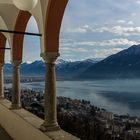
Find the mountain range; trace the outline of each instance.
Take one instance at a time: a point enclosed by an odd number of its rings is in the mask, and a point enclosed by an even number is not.
[[[57,63],[56,61],[56,70],[57,78],[62,79],[72,79],[78,75],[78,74],[83,72],[91,66],[98,62],[97,60],[88,59],[83,61],[74,61],[76,62],[66,61],[61,59],[58,59]],[[41,60],[37,61],[35,61],[31,63],[27,63],[27,62],[21,64],[20,70],[21,74],[21,75],[26,76],[44,76],[45,74],[45,63]],[[12,65],[10,63],[6,63],[4,67],[4,69],[5,75],[6,75],[10,76],[12,73]]]
[[[92,59],[88,59],[83,61],[77,61],[73,62],[67,61],[60,59],[56,62],[56,68],[57,78],[64,79],[96,79],[115,78],[140,78],[140,45],[134,45],[129,48],[119,52],[104,59],[99,61],[97,60]],[[21,75],[30,76],[44,76],[45,74],[45,66],[44,62],[40,60],[41,61],[35,61],[31,63],[27,63],[27,62],[21,64]],[[11,75],[12,69],[12,65],[8,63],[6,63],[5,66],[5,74],[7,75]]]
[[[140,45],[134,45],[129,48],[119,52],[115,54],[110,56],[103,60],[99,62],[85,70],[82,74],[78,75],[77,78],[84,79],[93,79],[114,78],[140,78]]]

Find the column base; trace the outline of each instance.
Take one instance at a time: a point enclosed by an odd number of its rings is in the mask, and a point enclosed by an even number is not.
[[[58,124],[54,124],[50,125],[42,124],[40,128],[40,130],[44,132],[51,131],[57,131],[61,129],[59,125]]]
[[[11,105],[10,109],[13,110],[18,110],[22,108],[21,105]]]

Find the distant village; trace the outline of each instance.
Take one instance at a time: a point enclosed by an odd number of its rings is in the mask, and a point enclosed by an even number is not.
[[[80,100],[67,98],[65,97],[58,97],[57,100],[58,117],[58,121],[59,123],[61,128],[70,133],[82,139],[83,140],[140,140],[140,117],[134,117],[127,115],[120,115],[114,114],[102,108],[97,107],[93,105],[91,105],[90,101]],[[45,117],[44,116],[44,102],[43,93],[32,90],[22,90],[21,93],[21,100],[23,108],[24,108],[29,111],[41,118]],[[11,89],[9,89],[5,88],[5,97],[9,100],[11,100]]]

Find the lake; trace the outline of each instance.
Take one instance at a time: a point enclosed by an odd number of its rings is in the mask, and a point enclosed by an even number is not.
[[[63,96],[72,98],[89,100],[92,104],[99,107],[104,108],[114,113],[121,114],[127,114],[127,113],[134,116],[140,116],[140,79],[136,80],[137,79],[130,80],[124,79],[126,80],[104,80],[84,81],[57,81],[57,96]],[[44,90],[44,82],[34,82],[30,83],[22,83],[22,88],[25,89],[32,89],[42,91]],[[7,87],[11,87],[11,84],[8,84]]]

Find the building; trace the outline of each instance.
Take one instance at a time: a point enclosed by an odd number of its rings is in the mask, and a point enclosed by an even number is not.
[[[72,140],[79,139],[67,133],[60,129],[59,125],[57,122],[56,99],[56,92],[55,81],[56,83],[55,74],[55,62],[59,55],[59,33],[63,16],[68,0],[8,0],[0,0],[0,100],[0,124],[8,133],[14,140],[48,140],[52,139],[57,140]],[[46,65],[47,70],[45,78],[45,111],[45,117],[43,121],[27,111],[21,108],[20,95],[20,65],[22,61],[23,43],[24,35],[35,35],[40,37],[40,44],[41,56],[44,60]],[[9,43],[11,50],[11,60],[13,67],[13,72],[12,95],[12,102],[7,101],[4,97],[4,83],[3,72],[5,48],[7,39]],[[39,34],[27,33],[25,31],[28,22],[31,16],[33,16],[38,24]]]

